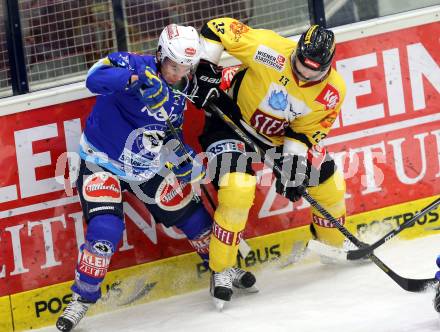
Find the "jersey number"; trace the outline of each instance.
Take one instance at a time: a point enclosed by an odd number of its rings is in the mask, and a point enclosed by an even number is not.
[[[316,132],[315,132],[312,136],[316,143],[320,142],[323,139],[328,135],[319,131],[318,131]]]
[[[283,86],[286,86],[290,80],[290,79],[286,77],[283,75],[282,75],[279,80],[279,82],[283,84]]]
[[[225,24],[224,23],[220,23],[218,24],[214,24],[215,27],[217,31],[218,32],[222,34],[226,33],[225,32],[224,27]]]

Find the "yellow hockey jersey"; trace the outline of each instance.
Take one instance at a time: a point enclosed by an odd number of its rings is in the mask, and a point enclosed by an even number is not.
[[[277,146],[287,143],[286,139],[296,145],[295,152],[305,153],[311,146],[315,145],[327,135],[340,110],[346,91],[344,79],[332,68],[328,75],[319,82],[300,82],[292,71],[291,58],[296,48],[296,42],[281,36],[270,30],[254,29],[232,18],[218,18],[208,22],[201,31],[202,41],[205,47],[205,53],[202,57],[217,64],[221,53],[224,49],[243,63],[233,82],[230,94],[239,106],[245,128],[264,142]]]

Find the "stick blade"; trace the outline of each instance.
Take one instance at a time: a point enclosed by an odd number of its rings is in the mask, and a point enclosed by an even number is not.
[[[407,281],[405,286],[399,283],[399,285],[407,291],[412,292],[423,292],[432,287],[438,282],[435,278],[429,278],[427,279],[406,279]]]
[[[307,249],[321,256],[329,258],[339,262],[346,262],[347,260],[347,252],[346,252],[339,248],[334,247],[313,239],[310,239],[307,245]]]
[[[356,250],[350,250],[346,253],[347,259],[348,260],[358,260],[363,258],[373,251],[368,247],[364,247],[366,248],[360,248]]]

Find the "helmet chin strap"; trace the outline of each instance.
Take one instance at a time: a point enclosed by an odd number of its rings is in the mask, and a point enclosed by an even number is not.
[[[160,49],[160,45],[156,52],[155,61],[157,66],[160,66],[162,62],[161,58],[162,58]]]

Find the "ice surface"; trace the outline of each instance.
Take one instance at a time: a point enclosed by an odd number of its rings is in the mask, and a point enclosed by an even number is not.
[[[413,293],[405,292],[374,264],[360,265],[336,266],[322,265],[312,253],[304,262],[288,268],[270,267],[257,274],[260,293],[234,297],[221,313],[215,310],[208,293],[207,289],[185,295],[145,304],[105,314],[85,318],[74,331],[79,332],[91,331],[96,332],[184,331],[228,331],[241,332],[245,331],[334,332],[417,332],[440,331],[440,316],[433,310],[432,301],[434,293],[432,288],[423,293]],[[436,269],[435,260],[440,251],[440,234],[410,241],[401,241],[394,239],[375,252],[377,256],[399,274],[406,277],[419,278],[429,278],[434,276]],[[56,328],[43,328],[40,332],[56,331]]]

